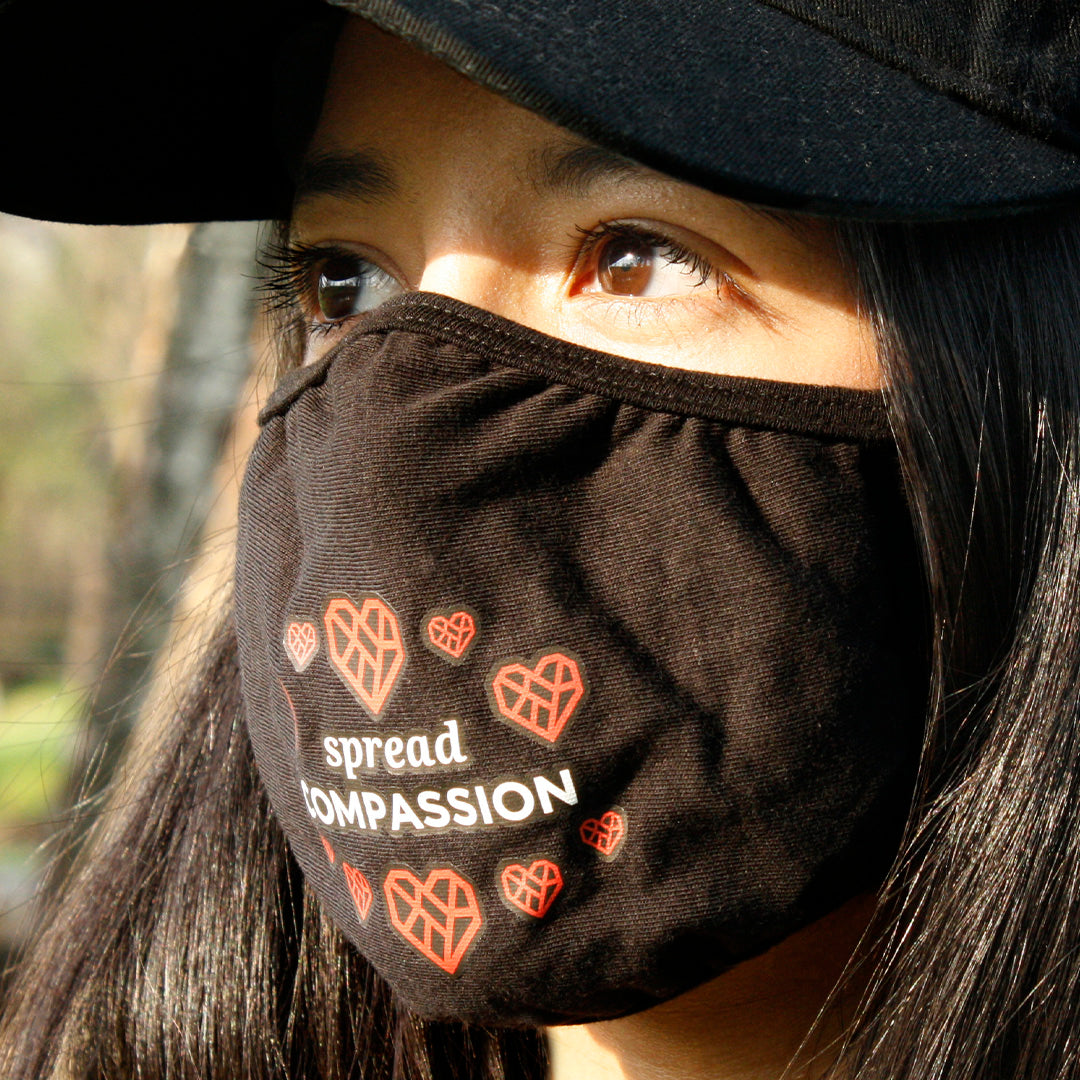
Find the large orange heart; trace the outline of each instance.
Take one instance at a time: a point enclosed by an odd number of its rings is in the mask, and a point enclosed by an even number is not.
[[[310,622],[305,621],[301,622],[293,621],[288,624],[284,640],[284,647],[295,669],[299,673],[303,672],[308,667],[315,655],[318,643],[316,627]]]
[[[408,869],[395,869],[388,873],[383,883],[391,923],[403,938],[424,956],[451,975],[456,972],[465,954],[481,929],[483,919],[473,885],[451,868],[440,868],[431,871],[424,883]]]
[[[527,868],[521,864],[509,864],[501,871],[501,883],[504,894],[509,902],[527,914],[539,919],[545,915],[563,887],[563,879],[559,866],[547,859],[537,859]]]
[[[564,652],[551,652],[540,657],[530,666],[516,660],[501,666],[492,677],[490,687],[493,703],[498,714],[548,742],[555,742],[582,700],[585,690],[584,682],[578,663]]]
[[[359,609],[347,598],[340,597],[330,601],[324,615],[329,657],[337,674],[372,716],[377,717],[384,707],[394,687],[405,661],[405,652],[396,615],[381,598],[371,595],[366,598]]]
[[[365,874],[343,861],[342,869],[359,917],[362,922],[366,922],[371,910],[373,899],[373,890]]]
[[[579,833],[582,841],[595,849],[605,856],[610,856],[622,841],[626,833],[625,817],[616,810],[608,810],[599,819],[591,818],[581,822]]]
[[[464,609],[447,614],[436,613],[429,618],[426,626],[428,639],[435,649],[452,660],[460,662],[464,658],[476,635],[476,623],[472,614]]]

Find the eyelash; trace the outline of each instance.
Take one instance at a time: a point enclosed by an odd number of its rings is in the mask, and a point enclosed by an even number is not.
[[[610,239],[631,239],[653,246],[662,258],[670,265],[684,265],[698,277],[697,285],[705,285],[717,272],[716,267],[701,255],[670,237],[637,224],[616,221],[603,223],[591,229],[577,227],[577,232],[581,238],[581,248],[575,268],[581,267],[604,241]],[[718,284],[730,280],[726,274],[720,273]]]
[[[342,322],[321,322],[311,317],[310,313],[315,307],[316,298],[312,283],[319,267],[334,258],[350,258],[366,264],[366,260],[347,248],[331,244],[308,245],[297,241],[287,240],[268,247],[259,265],[263,274],[257,290],[271,312],[285,315],[302,327],[309,337],[314,338],[340,328]]]
[[[322,322],[310,316],[317,304],[313,282],[320,266],[335,258],[355,259],[360,265],[368,262],[354,250],[335,244],[305,244],[294,240],[272,245],[266,252],[261,265],[263,275],[258,289],[271,312],[287,314],[311,339],[338,330],[350,319]],[[614,221],[602,223],[590,229],[576,226],[578,250],[573,272],[583,269],[603,242],[615,239],[630,239],[654,247],[658,255],[670,265],[685,265],[698,279],[696,284],[703,286],[715,277],[717,295],[727,288],[741,294],[742,290],[730,275],[718,269],[705,257],[672,238],[638,224]],[[609,303],[638,304],[655,302],[631,297],[611,297]]]

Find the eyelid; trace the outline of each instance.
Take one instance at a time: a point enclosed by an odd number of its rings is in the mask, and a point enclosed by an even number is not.
[[[407,291],[411,287],[391,260],[367,246],[336,241],[309,243],[290,237],[284,241],[268,248],[261,265],[264,275],[258,290],[267,300],[271,310],[286,310],[292,307],[313,325],[325,325],[312,318],[313,297],[312,292],[312,276],[317,266],[334,258],[355,258],[387,274]]]
[[[414,288],[394,260],[383,250],[364,243],[333,239],[309,242],[290,239],[289,243],[293,248],[317,253],[322,252],[329,256],[357,257],[383,271],[393,278],[405,289]]]
[[[759,282],[759,278],[743,260],[719,243],[690,230],[663,222],[637,218],[622,218],[600,223],[591,229],[576,227],[578,246],[570,279],[573,283],[597,244],[607,236],[621,234],[639,237],[646,242],[687,252],[709,266],[715,281],[715,289],[670,296],[638,297],[576,290],[571,293],[577,302],[587,302],[600,307],[596,314],[608,319],[615,317],[629,320],[639,327],[645,319],[662,317],[663,312],[707,302],[714,304],[717,316],[727,317],[740,309],[775,330],[779,330],[789,320],[763,298],[757,289],[747,288]]]
[[[623,235],[638,238],[657,247],[670,249],[678,254],[684,254],[688,257],[671,261],[691,262],[694,269],[699,272],[707,269],[718,278],[718,286],[725,279],[742,290],[735,276],[757,280],[756,276],[742,260],[718,243],[690,230],[663,222],[639,218],[621,218],[602,222],[590,228],[576,226],[575,259],[570,271],[570,281],[575,280],[598,244],[607,237]],[[703,274],[702,285],[710,276]]]
[[[639,226],[646,232],[665,238],[674,243],[697,252],[719,269],[727,271],[735,275],[758,281],[758,276],[748,264],[720,241],[684,227],[657,220],[631,218],[621,219],[620,223]]]

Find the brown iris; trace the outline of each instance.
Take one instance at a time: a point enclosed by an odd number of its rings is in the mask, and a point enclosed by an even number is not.
[[[645,239],[631,236],[612,236],[602,242],[597,257],[596,275],[598,283],[604,292],[617,295],[632,296],[642,295],[648,287],[654,271],[655,254],[654,245]]]
[[[336,322],[363,311],[363,297],[365,286],[365,274],[357,259],[341,256],[334,256],[326,260],[319,269],[317,289],[317,295],[320,321]]]

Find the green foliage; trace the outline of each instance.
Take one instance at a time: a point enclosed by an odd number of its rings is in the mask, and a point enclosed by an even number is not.
[[[61,810],[69,767],[74,751],[84,702],[81,693],[62,690],[56,683],[40,682],[25,685],[9,692],[0,699],[0,833],[12,827],[44,822]]]
[[[0,681],[8,685],[49,677],[92,679],[100,672],[109,538],[127,527],[124,517],[130,486],[141,473],[152,393],[161,364],[170,311],[160,305],[158,283],[170,282],[187,231],[54,225],[0,215],[0,393],[4,401],[4,436],[0,441]]]

